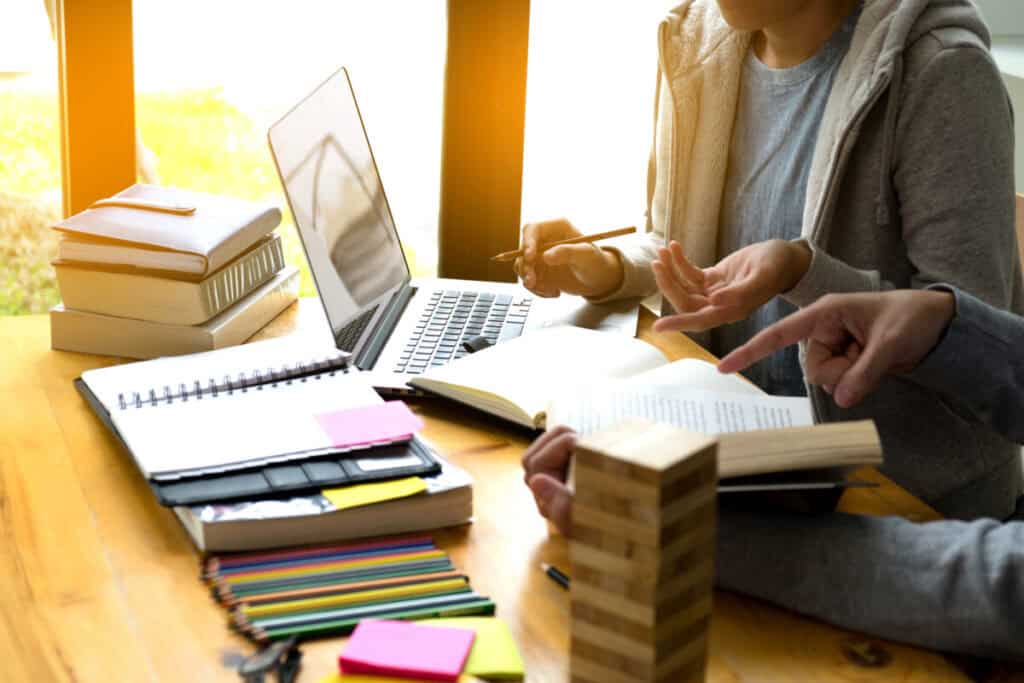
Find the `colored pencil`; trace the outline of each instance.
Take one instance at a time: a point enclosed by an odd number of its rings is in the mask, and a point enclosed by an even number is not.
[[[465,601],[473,597],[480,597],[470,590],[466,590],[438,595],[415,597],[370,604],[313,610],[297,614],[251,618],[237,612],[233,614],[234,620],[241,625],[247,625],[263,628],[275,628],[293,625],[353,618],[377,618],[380,614],[426,607],[440,607]]]
[[[471,591],[461,593],[432,597],[423,599],[391,602],[382,605],[353,609],[323,611],[318,613],[285,618],[250,620],[241,617],[235,621],[235,627],[244,634],[258,640],[273,639],[296,634],[304,636],[317,635],[348,634],[360,620],[368,618],[395,619],[411,619],[430,618],[468,614],[494,614],[494,602]]]
[[[287,578],[333,571],[393,565],[420,560],[443,559],[447,557],[443,550],[425,550],[370,558],[348,559],[319,562],[312,563],[298,567],[274,569],[252,569],[218,577],[221,581],[232,584],[257,580]]]
[[[411,550],[437,549],[429,537],[404,539],[388,543],[369,543],[345,546],[333,546],[322,548],[307,548],[298,550],[269,553],[258,553],[235,556],[219,556],[207,558],[203,568],[203,576],[213,576],[250,568],[275,566],[282,564],[322,561],[337,558],[378,555]]]
[[[353,619],[319,623],[285,628],[269,629],[257,628],[247,635],[259,641],[275,640],[296,635],[300,637],[320,637],[332,635],[349,635],[361,619]],[[487,598],[478,598],[467,602],[440,608],[428,608],[385,614],[381,618],[408,620],[426,619],[478,615],[486,616],[495,614],[495,604]]]
[[[407,619],[474,614],[494,614],[494,603],[471,590],[468,577],[457,571],[447,554],[436,546],[429,537],[413,536],[358,543],[209,557],[201,565],[202,575],[215,599],[227,608],[230,628],[260,642],[295,635],[303,638],[350,633],[361,619],[373,617]]]
[[[235,604],[254,605],[273,603],[284,600],[310,598],[331,595],[338,595],[357,591],[394,586],[408,585],[438,580],[462,578],[468,581],[468,577],[455,570],[403,576],[366,581],[362,581],[294,590],[287,590],[258,594],[252,596],[239,598]]]
[[[415,575],[433,572],[454,570],[454,567],[446,557],[445,559],[411,563],[381,568],[375,567],[289,578],[230,583],[216,581],[212,587],[215,597],[220,600],[246,597],[274,591],[307,588],[341,584],[358,581],[366,581],[379,578],[389,578]]]
[[[464,578],[457,578],[370,589],[339,594],[278,601],[270,604],[250,605],[242,605],[238,608],[249,618],[313,611],[336,607],[391,600],[423,595],[436,594],[464,589],[468,589],[468,581]]]

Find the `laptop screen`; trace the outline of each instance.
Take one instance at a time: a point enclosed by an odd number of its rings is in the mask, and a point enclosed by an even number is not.
[[[273,155],[321,298],[335,334],[349,322],[370,307],[388,300],[393,293],[411,278],[347,73],[341,68],[270,128],[268,136]]]

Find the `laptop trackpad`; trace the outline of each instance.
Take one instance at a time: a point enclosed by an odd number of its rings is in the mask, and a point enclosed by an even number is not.
[[[553,327],[565,325],[575,326],[634,337],[637,332],[640,300],[634,298],[599,304],[591,303],[581,297],[571,296],[562,296],[555,299],[534,299],[534,308],[542,301],[541,310],[535,310],[531,312],[538,317],[539,327]]]

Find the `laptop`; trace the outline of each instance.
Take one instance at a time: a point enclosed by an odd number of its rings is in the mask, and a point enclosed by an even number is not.
[[[517,284],[437,278],[412,279],[346,68],[342,67],[269,128],[268,140],[320,298],[338,348],[351,353],[356,366],[371,373],[372,384],[382,393],[403,394],[418,393],[405,384],[411,377],[464,356],[464,342],[480,336],[495,344],[535,329],[570,324],[635,336],[638,316],[637,301],[628,301],[608,306],[596,306],[579,297],[539,298]]]

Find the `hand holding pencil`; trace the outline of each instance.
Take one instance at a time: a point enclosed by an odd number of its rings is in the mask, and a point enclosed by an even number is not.
[[[621,284],[623,277],[623,267],[616,251],[603,249],[593,242],[598,239],[635,232],[635,228],[627,228],[585,236],[565,218],[526,225],[523,231],[522,250],[496,256],[495,258],[516,256],[515,268],[527,289],[541,297],[555,297],[562,293],[590,296],[599,296],[615,291]]]

